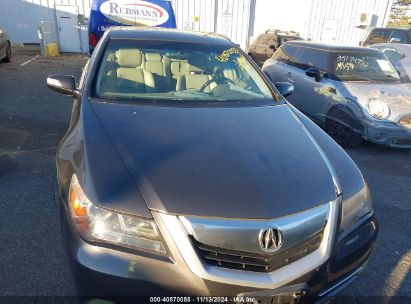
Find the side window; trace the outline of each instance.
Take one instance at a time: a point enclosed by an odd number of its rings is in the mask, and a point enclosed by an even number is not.
[[[393,62],[397,62],[405,58],[405,55],[402,53],[394,49],[390,48],[391,49],[385,49],[384,52],[386,56],[387,56],[389,60]]]
[[[274,54],[272,58],[278,61],[292,66],[296,66],[298,65],[298,61],[297,57],[300,50],[299,48],[293,45],[282,45]]]
[[[390,38],[389,37],[389,42],[406,43],[407,43],[408,38],[407,40],[406,32],[402,30],[394,30],[392,34]]]
[[[328,57],[326,53],[326,52],[319,50],[308,48],[303,48],[299,58],[300,64],[299,68],[306,70],[307,69],[311,67],[314,67],[318,69],[323,71],[327,71],[328,69],[327,65]]]
[[[390,36],[392,32],[392,30],[388,29],[374,29],[367,40],[368,43],[381,43],[388,42]]]

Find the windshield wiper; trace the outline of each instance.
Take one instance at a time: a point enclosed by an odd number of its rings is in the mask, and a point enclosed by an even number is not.
[[[398,83],[400,80],[400,79],[391,75],[386,75],[385,74],[386,78],[397,81]]]
[[[351,77],[347,79],[344,80],[351,81],[372,81],[374,80],[367,78],[355,77]]]

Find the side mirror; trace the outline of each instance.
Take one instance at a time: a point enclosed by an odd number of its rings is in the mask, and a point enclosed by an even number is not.
[[[276,50],[276,46],[274,45],[269,45],[269,48],[273,50]]]
[[[59,93],[70,96],[77,96],[79,93],[76,88],[76,80],[74,76],[62,75],[50,75],[47,79],[47,84],[50,89]]]
[[[294,91],[294,85],[290,84],[292,83],[284,82],[276,82],[275,85],[276,88],[280,93],[283,97],[287,97],[291,95]]]
[[[308,68],[305,73],[306,73],[306,75],[310,77],[314,77],[316,81],[317,82],[321,81],[321,75],[318,69],[314,68]]]

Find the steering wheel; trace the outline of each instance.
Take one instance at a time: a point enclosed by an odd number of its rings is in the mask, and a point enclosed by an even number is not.
[[[225,83],[230,83],[234,85],[235,85],[235,82],[232,80],[227,78],[213,77],[215,78],[210,79],[204,83],[200,89],[198,91],[202,93],[203,93],[207,86],[208,86],[212,83],[220,84]]]

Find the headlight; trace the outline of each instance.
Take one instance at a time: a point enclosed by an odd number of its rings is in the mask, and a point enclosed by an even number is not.
[[[142,218],[123,214],[101,208],[93,204],[85,195],[78,181],[76,175],[73,175],[70,186],[69,197],[70,213],[72,221],[76,226],[81,236],[88,241],[101,242],[131,248],[146,250],[162,254],[167,253],[160,234],[154,221],[149,219]]]
[[[390,114],[390,110],[387,104],[384,102],[380,100],[375,98],[371,98],[369,101],[368,106],[369,112],[375,117],[379,119],[383,119],[388,117]]]
[[[354,224],[365,215],[371,213],[373,209],[372,206],[370,194],[367,186],[364,186],[360,191],[348,199],[343,201],[342,206],[342,211],[341,230],[343,231],[347,229]]]

